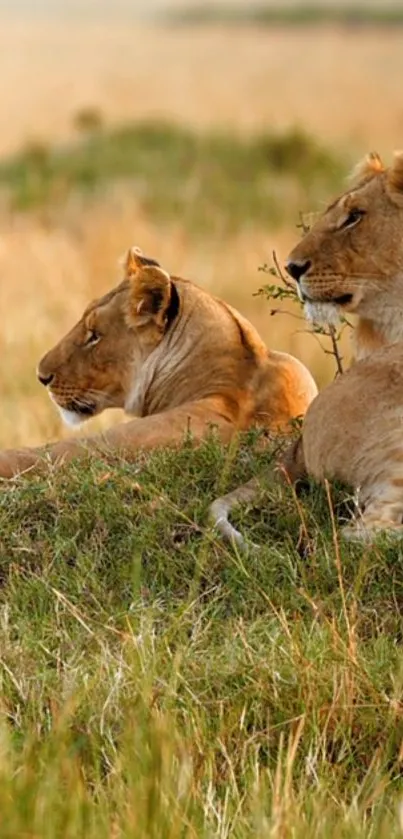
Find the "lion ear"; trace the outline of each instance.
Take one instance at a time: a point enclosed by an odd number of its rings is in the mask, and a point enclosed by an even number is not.
[[[350,180],[357,182],[370,178],[377,174],[379,174],[385,170],[384,165],[380,156],[377,152],[373,151],[365,156],[354,168],[350,176]]]
[[[158,261],[150,257],[146,257],[138,246],[132,246],[128,250],[123,259],[123,263],[126,275],[127,276],[134,274],[139,270],[148,266],[161,267]]]
[[[133,247],[128,250],[124,260],[125,277],[131,282],[131,316],[135,318],[138,324],[140,318],[143,323],[152,318],[160,326],[164,326],[166,311],[169,305],[171,294],[171,282],[169,274],[154,259],[144,256],[139,248]]]
[[[390,189],[394,192],[401,193],[403,194],[403,151],[398,151],[400,152],[395,152],[394,160],[393,164],[388,171],[387,178]]]

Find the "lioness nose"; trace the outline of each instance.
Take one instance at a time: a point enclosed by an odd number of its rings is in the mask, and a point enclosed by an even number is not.
[[[287,271],[294,280],[298,282],[301,277],[308,271],[311,265],[311,261],[308,260],[302,263],[290,261],[285,266]]]
[[[39,369],[37,372],[38,380],[45,386],[49,386],[54,378],[54,374],[53,373],[47,374],[42,374]]]

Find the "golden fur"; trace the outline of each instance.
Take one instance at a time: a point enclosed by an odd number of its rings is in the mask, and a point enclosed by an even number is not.
[[[214,425],[223,441],[228,441],[236,431],[260,424],[272,429],[284,429],[292,417],[303,414],[317,391],[311,375],[301,363],[289,355],[268,350],[251,324],[232,308],[189,281],[170,276],[156,261],[143,257],[138,248],[131,248],[125,258],[123,282],[102,298],[90,304],[77,324],[40,362],[37,374],[66,421],[75,424],[108,408],[117,407],[138,418],[114,427],[102,435],[64,441],[38,449],[9,450],[0,454],[0,476],[9,477],[43,462],[44,454],[52,461],[67,460],[89,451],[117,453],[131,459],[140,451],[163,445],[180,443],[188,430],[199,441]]]
[[[403,153],[396,154],[393,166],[385,168],[377,153],[371,153],[355,170],[353,180],[349,188],[330,205],[292,251],[287,264],[292,277],[299,274],[297,286],[308,318],[320,322],[334,321],[341,313],[357,315],[357,325],[354,333],[355,359],[363,358],[384,344],[403,340]]]
[[[317,321],[335,320],[341,312],[353,313],[358,317],[354,338],[357,360],[348,372],[339,377],[314,399],[304,418],[301,438],[289,448],[282,465],[293,482],[308,474],[319,480],[338,479],[357,491],[357,518],[342,531],[347,538],[370,539],[381,529],[403,534],[403,153],[398,153],[390,169],[384,167],[378,155],[373,153],[355,170],[353,183],[346,192],[330,205],[290,254],[287,267],[297,283],[307,316]],[[212,516],[222,533],[242,544],[242,538],[227,521],[233,505],[251,500],[257,495],[258,481],[253,481],[213,503]]]
[[[403,404],[403,341],[380,349],[351,367],[349,371],[322,390],[309,409],[303,424],[302,441],[302,467],[295,469],[295,457],[290,467],[291,476],[299,478],[304,470],[317,480],[337,479],[353,488],[357,493],[357,501],[361,511],[354,523],[343,528],[343,535],[348,538],[368,539],[379,529],[403,533],[403,441],[402,426]]]
[[[318,480],[337,479],[352,487],[357,493],[359,512],[354,523],[342,529],[345,537],[368,539],[379,530],[403,531],[403,448],[402,425],[403,399],[403,154],[398,153],[391,168],[385,168],[377,154],[370,155],[356,173],[356,183],[330,206],[290,255],[289,262],[309,262],[310,266],[298,282],[309,315],[323,314],[321,307],[323,302],[338,310],[355,313],[358,318],[354,338],[356,363],[344,374],[323,390],[314,401],[304,420],[301,443],[298,451],[299,465],[291,457],[290,472],[296,478],[304,470]]]

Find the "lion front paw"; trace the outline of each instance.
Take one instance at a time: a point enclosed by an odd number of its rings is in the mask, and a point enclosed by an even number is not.
[[[35,466],[38,461],[38,456],[34,449],[11,449],[0,452],[0,478],[6,479],[10,479],[18,475],[29,472]]]

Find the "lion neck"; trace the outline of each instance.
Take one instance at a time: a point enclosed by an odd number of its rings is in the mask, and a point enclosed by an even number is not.
[[[384,298],[381,305],[377,305],[376,309],[369,306],[360,314],[353,334],[354,360],[358,361],[367,357],[377,350],[403,340],[403,275],[394,284],[393,293]]]
[[[144,417],[176,407],[189,401],[199,400],[217,394],[224,395],[244,386],[244,381],[249,380],[257,367],[266,361],[267,349],[253,328],[228,306],[188,283],[175,280],[180,292],[182,315],[177,318],[160,342],[142,364],[135,377],[125,402],[125,412],[137,416]],[[244,345],[240,339],[240,328],[244,334]],[[229,343],[226,347],[225,335]]]

